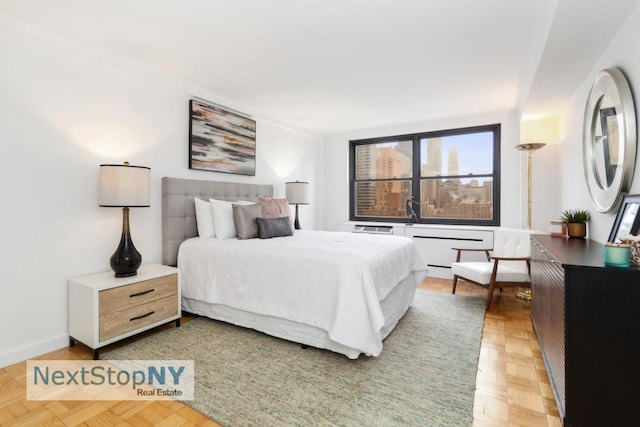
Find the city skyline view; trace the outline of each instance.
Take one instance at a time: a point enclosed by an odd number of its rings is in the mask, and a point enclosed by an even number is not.
[[[420,139],[420,197],[412,193],[413,165],[413,142],[409,140],[362,145],[356,147],[355,175],[356,179],[356,216],[371,217],[406,217],[405,202],[411,197],[420,203],[413,203],[414,210],[418,213],[420,218],[445,218],[492,219],[493,189],[493,132],[488,132],[431,138]]]

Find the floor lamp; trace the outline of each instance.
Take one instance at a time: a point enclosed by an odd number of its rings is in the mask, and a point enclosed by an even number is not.
[[[531,230],[532,206],[532,153],[547,145],[543,143],[525,143],[516,146],[517,150],[526,152],[527,156],[527,225],[529,230]],[[520,288],[516,294],[516,297],[523,300],[530,301],[531,299],[531,289],[524,288]]]

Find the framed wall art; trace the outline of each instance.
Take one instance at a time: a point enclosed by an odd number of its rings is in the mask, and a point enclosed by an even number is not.
[[[190,100],[189,151],[189,168],[193,169],[255,176],[256,140],[256,122],[249,118],[214,105],[210,105],[197,100]]]
[[[640,230],[640,195],[625,195],[618,212],[607,242],[619,242],[622,236],[633,235],[637,235]]]

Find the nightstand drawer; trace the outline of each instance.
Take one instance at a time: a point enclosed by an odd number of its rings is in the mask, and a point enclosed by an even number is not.
[[[101,342],[109,339],[177,315],[179,310],[177,294],[168,297],[114,312],[100,317],[99,324],[99,338]]]
[[[107,315],[139,305],[164,298],[178,293],[178,281],[177,274],[173,274],[128,285],[105,290],[99,292],[99,312],[100,317]]]

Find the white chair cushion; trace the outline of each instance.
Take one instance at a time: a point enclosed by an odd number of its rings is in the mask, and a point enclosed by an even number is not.
[[[530,232],[526,230],[501,228],[496,231],[494,240],[493,255],[500,257],[530,257]]]
[[[493,262],[453,262],[451,266],[453,274],[484,285],[489,285],[491,280],[491,276],[493,268]],[[503,265],[503,261],[499,263],[496,281],[509,282],[528,282],[529,278],[525,262],[518,262],[510,261],[508,265]]]

